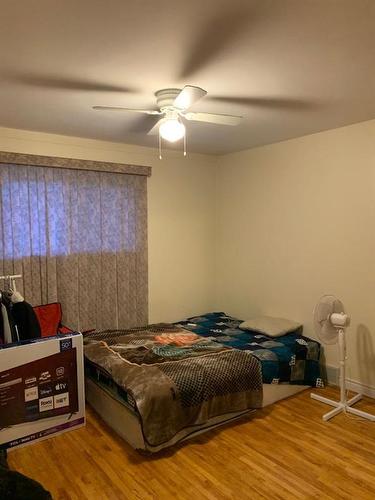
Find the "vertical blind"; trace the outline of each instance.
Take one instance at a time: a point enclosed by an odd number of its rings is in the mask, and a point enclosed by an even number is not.
[[[93,329],[124,328],[147,324],[147,176],[63,168],[0,164],[0,254],[2,274],[23,274],[19,289],[33,306],[58,301],[62,303],[65,324],[74,329],[84,330]]]

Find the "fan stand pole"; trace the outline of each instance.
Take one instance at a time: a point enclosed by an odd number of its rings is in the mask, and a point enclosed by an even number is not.
[[[340,401],[335,401],[313,393],[311,393],[311,398],[335,407],[335,408],[322,416],[323,420],[327,421],[341,412],[345,412],[353,414],[357,416],[365,418],[372,421],[375,421],[375,416],[363,411],[350,407],[361,399],[362,399],[362,394],[358,394],[348,400],[346,394],[346,372],[345,374],[346,350],[345,335],[344,330],[340,328],[338,332],[338,338],[340,358],[339,378],[340,388]]]

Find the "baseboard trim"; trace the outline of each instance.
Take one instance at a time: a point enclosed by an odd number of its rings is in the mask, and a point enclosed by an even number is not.
[[[362,394],[375,399],[375,387],[367,385],[355,380],[346,378],[347,388],[352,391]],[[330,366],[326,366],[326,371],[328,384],[336,386],[340,385],[339,384],[339,371],[338,367]]]
[[[362,394],[375,399],[375,387],[366,385],[353,380],[347,379],[347,386],[349,390]]]

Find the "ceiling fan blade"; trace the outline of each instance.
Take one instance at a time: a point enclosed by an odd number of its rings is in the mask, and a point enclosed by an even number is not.
[[[189,108],[196,102],[207,94],[207,91],[199,87],[194,86],[186,85],[181,91],[178,95],[174,101],[173,105],[181,110],[185,110]]]
[[[130,133],[146,135],[150,129],[159,121],[160,117],[156,115],[151,116],[144,114],[137,114],[135,119],[131,124],[129,129]]]
[[[137,90],[128,86],[118,85],[90,79],[70,77],[65,77],[61,75],[48,75],[24,73],[11,73],[7,75],[6,80],[12,83],[15,83],[43,89],[60,90],[86,91],[103,92],[111,92],[132,93],[137,92]]]
[[[162,113],[161,111],[155,110],[150,110],[136,109],[120,107],[108,106],[93,106],[94,111],[95,110],[114,111],[118,111],[123,112],[123,111],[139,113],[150,115],[161,115]]]
[[[223,125],[227,125],[234,126],[239,124],[243,117],[239,116],[221,114],[217,114],[198,112],[189,112],[182,115],[185,118],[190,121],[196,121],[205,122]]]
[[[159,128],[163,120],[164,119],[159,119],[155,125],[148,131],[147,135],[157,135],[159,131]]]
[[[219,6],[213,10],[214,14],[211,16],[202,16],[202,23],[192,23],[190,28],[194,30],[190,38],[192,42],[191,46],[186,48],[185,52],[187,56],[178,75],[179,79],[187,81],[191,76],[202,70],[216,60],[220,59],[221,53],[231,48],[240,37],[247,34],[249,30],[249,25],[254,22],[257,7],[253,6],[254,2],[242,2],[241,7],[234,7],[233,2],[229,2],[229,6],[221,9]]]
[[[265,109],[294,111],[305,110],[313,110],[319,107],[320,103],[316,101],[315,102],[307,99],[292,98],[284,97],[244,97],[238,96],[240,97],[211,96],[210,94],[209,99],[212,101],[234,104],[244,106],[257,107]]]

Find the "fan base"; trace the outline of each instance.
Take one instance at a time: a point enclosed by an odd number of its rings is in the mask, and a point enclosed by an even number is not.
[[[353,397],[347,401],[335,401],[321,396],[313,393],[311,393],[311,398],[335,407],[334,409],[327,413],[323,415],[322,420],[327,421],[342,412],[354,414],[355,415],[367,419],[371,421],[375,421],[375,416],[371,414],[351,407],[362,398],[363,394],[358,394]]]

